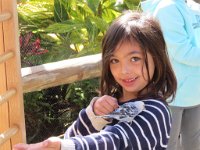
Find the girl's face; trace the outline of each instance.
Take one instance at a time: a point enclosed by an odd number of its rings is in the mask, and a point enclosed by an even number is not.
[[[130,43],[131,42],[123,42],[122,44],[118,45],[116,49],[114,50],[113,54],[110,59],[110,66],[111,72],[117,83],[122,86],[123,92],[123,97],[118,101],[123,102],[137,97],[139,91],[143,90],[148,83],[148,74],[147,69],[145,65],[145,58],[144,53],[140,47],[138,43],[134,42]],[[155,68],[153,59],[150,53],[147,53],[148,64],[149,70],[150,80],[152,79],[154,72]]]

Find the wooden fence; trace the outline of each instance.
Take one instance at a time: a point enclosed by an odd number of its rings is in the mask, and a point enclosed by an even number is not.
[[[26,143],[26,136],[24,116],[23,93],[29,92],[36,91],[64,84],[68,84],[73,82],[91,78],[99,77],[101,70],[101,54],[94,55],[77,58],[51,63],[30,67],[25,68],[21,68],[20,55],[19,45],[18,30],[18,24],[17,7],[16,0],[0,0],[0,150],[11,150],[13,145],[21,142]]]
[[[73,82],[92,78],[99,77],[101,72],[101,54],[97,54],[95,55],[86,56],[57,62],[55,62],[32,67],[22,68],[21,70],[23,82],[23,92],[25,93],[29,92],[36,91],[64,84],[74,83]]]
[[[19,47],[18,28],[18,24],[17,7],[16,0],[0,0],[0,150],[8,150],[12,149],[12,145],[21,142],[26,142],[25,130],[24,113],[23,98],[22,81],[21,74],[20,69],[21,71],[20,56]]]

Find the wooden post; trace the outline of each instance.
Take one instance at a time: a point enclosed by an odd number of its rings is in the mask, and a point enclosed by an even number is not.
[[[7,14],[11,14],[11,17],[4,21],[0,23],[0,55],[9,54],[7,53],[13,52],[14,55],[12,57],[8,57],[8,60],[0,64],[0,95],[4,95],[8,91],[13,88],[16,89],[16,93],[9,98],[9,100],[0,105],[0,135],[6,135],[7,140],[0,145],[0,150],[11,150],[13,145],[22,142],[26,142],[25,129],[24,115],[23,96],[22,88],[21,69],[20,57],[19,42],[18,28],[18,24],[17,5],[16,0],[0,0],[0,13]]]
[[[9,128],[9,113],[8,104],[7,102],[0,105],[0,134],[2,133]],[[0,94],[5,93],[7,88],[6,83],[6,76],[5,71],[6,71],[5,67],[5,63],[0,63]],[[5,50],[4,49],[3,28],[3,24],[4,23],[0,22],[0,55],[3,55]],[[0,145],[0,149],[3,150],[10,149],[11,145],[10,141],[6,141],[3,145]],[[0,2],[0,13],[2,13],[2,0]]]

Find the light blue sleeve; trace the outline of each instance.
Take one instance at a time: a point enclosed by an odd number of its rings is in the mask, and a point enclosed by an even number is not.
[[[190,35],[194,33],[188,33],[193,28],[188,29],[186,26],[187,21],[184,18],[185,16],[183,15],[187,15],[189,14],[184,14],[180,12],[180,11],[175,4],[173,5],[174,4],[158,9],[154,12],[154,15],[159,21],[164,34],[165,40],[167,44],[168,51],[171,58],[180,63],[185,64],[191,66],[200,66],[200,47],[198,47],[193,44],[192,45],[193,39],[191,38],[195,38]]]

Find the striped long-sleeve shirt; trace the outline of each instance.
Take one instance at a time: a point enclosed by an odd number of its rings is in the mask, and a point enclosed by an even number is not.
[[[109,122],[101,118],[96,118],[92,110],[91,105],[87,108],[80,111],[79,116],[75,122],[68,129],[65,134],[65,139],[61,141],[61,149],[64,150],[70,149],[83,150],[130,150],[159,150],[166,149],[169,137],[169,134],[171,126],[171,116],[167,106],[162,101],[153,99],[148,99],[146,100],[142,100],[145,104],[146,109],[142,111],[139,115],[134,118],[133,122],[129,123],[125,122]]]

